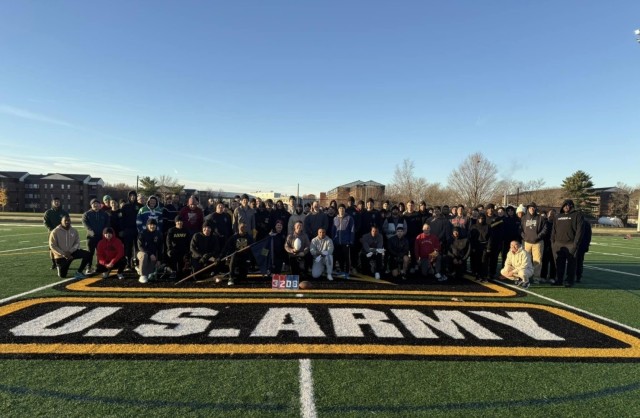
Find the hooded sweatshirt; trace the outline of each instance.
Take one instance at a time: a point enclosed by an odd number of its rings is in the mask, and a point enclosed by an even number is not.
[[[70,226],[69,228],[64,228],[61,224],[51,232],[49,239],[49,246],[53,253],[55,258],[64,258],[65,253],[71,254],[80,248],[80,241],[78,233],[76,229]]]
[[[124,246],[121,240],[114,235],[113,235],[111,239],[107,239],[103,230],[103,237],[100,241],[97,246],[97,257],[98,263],[105,266],[109,264],[115,265],[118,261],[124,257]]]
[[[136,220],[137,228],[139,232],[146,230],[147,221],[150,219],[155,219],[157,222],[157,229],[161,232],[162,218],[162,209],[159,207],[157,198],[155,196],[151,196],[148,200],[147,205],[141,208],[138,213]],[[149,207],[149,202],[153,199],[156,203],[154,208]]]

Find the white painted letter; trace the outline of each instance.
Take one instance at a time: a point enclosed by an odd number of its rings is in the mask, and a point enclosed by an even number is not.
[[[326,337],[307,308],[290,308],[270,308],[251,334],[251,337],[277,337],[280,331],[296,331],[300,337]]]
[[[97,323],[106,317],[121,309],[120,307],[98,307],[56,328],[49,328],[49,327],[86,309],[86,307],[78,306],[63,307],[22,324],[10,330],[15,336],[28,336],[49,337],[58,336],[80,332],[88,328]]]
[[[335,332],[337,337],[365,337],[361,326],[366,325],[370,326],[375,335],[380,338],[404,338],[401,332],[392,323],[386,322],[390,320],[384,312],[363,308],[333,308],[329,310],[332,319]],[[362,317],[356,319],[356,315]]]
[[[415,338],[439,338],[429,327],[433,328],[440,331],[453,339],[466,339],[460,330],[462,328],[477,338],[483,340],[500,340],[501,338],[479,324],[460,311],[438,310],[434,310],[433,314],[439,319],[435,320],[416,310],[408,309],[392,309],[393,313],[411,333]]]
[[[134,331],[144,337],[179,337],[204,332],[207,328],[211,321],[196,316],[211,317],[217,315],[218,311],[207,308],[173,308],[160,311],[151,317],[151,320],[164,325],[150,324],[144,324],[137,327]],[[182,317],[183,313],[189,316]],[[168,325],[176,325],[171,327]]]
[[[505,313],[509,316],[508,318],[491,312],[483,311],[470,311],[472,313],[513,328],[536,340],[547,341],[564,341],[565,339],[554,334],[540,327],[527,312],[515,311]]]

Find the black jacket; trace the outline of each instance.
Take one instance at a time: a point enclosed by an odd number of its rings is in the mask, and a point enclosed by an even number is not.
[[[201,232],[197,232],[192,237],[190,245],[190,250],[192,258],[203,262],[207,262],[210,257],[219,258],[220,254],[219,246],[217,237],[213,233],[208,236]]]
[[[154,255],[159,259],[163,253],[163,237],[161,232],[157,229],[152,232],[148,229],[144,229],[138,236],[138,244],[140,251],[144,252],[150,255]]]
[[[166,240],[166,245],[167,255],[170,257],[181,257],[188,253],[190,244],[188,231],[185,228],[179,229],[177,227],[173,227],[168,230]]]
[[[584,229],[584,218],[581,212],[572,209],[569,213],[564,213],[558,214],[555,220],[551,238],[552,246],[557,247],[566,247],[570,253],[575,254],[581,242]]]
[[[521,219],[522,227],[521,237],[525,242],[533,244],[544,240],[548,233],[547,221],[539,214],[537,212],[532,215],[527,212]]]

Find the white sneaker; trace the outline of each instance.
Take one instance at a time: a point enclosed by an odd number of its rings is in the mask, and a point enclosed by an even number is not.
[[[124,279],[124,275],[120,273],[117,275],[117,276],[119,280],[123,280]]]
[[[435,276],[436,279],[440,280],[442,276],[441,275],[440,273],[436,273]]]
[[[327,276],[327,280],[332,281],[333,281],[333,278],[331,274],[330,274],[328,275]]]
[[[148,281],[148,280],[147,276],[143,275],[141,275],[138,281],[141,283],[147,283]]]
[[[436,277],[439,282],[443,282],[448,280],[447,276],[445,275],[443,275],[437,274]],[[438,277],[439,276],[441,277]]]
[[[375,278],[376,279],[380,280],[378,279],[380,279],[380,275],[377,271],[374,276]]]
[[[107,279],[109,277],[109,273],[108,272],[104,272],[103,274],[102,272],[102,277],[103,279]]]
[[[233,278],[229,278],[227,285],[229,286],[233,286],[235,283],[234,284],[234,280]]]

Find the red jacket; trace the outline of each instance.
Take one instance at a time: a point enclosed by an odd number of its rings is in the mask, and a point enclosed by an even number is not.
[[[98,263],[105,266],[109,264],[115,265],[118,261],[124,257],[124,247],[122,241],[118,238],[114,236],[109,240],[103,237],[99,242],[97,246],[97,257]]]
[[[415,253],[417,258],[421,259],[425,259],[436,250],[439,251],[441,250],[441,245],[436,235],[432,234],[427,235],[422,233],[417,236],[415,243]]]

